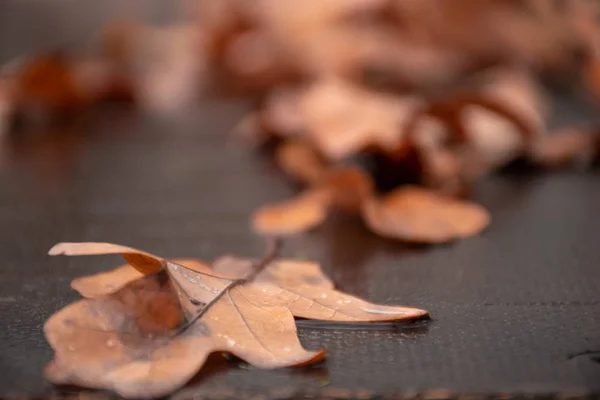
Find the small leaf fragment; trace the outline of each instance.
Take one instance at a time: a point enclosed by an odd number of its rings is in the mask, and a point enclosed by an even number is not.
[[[433,243],[441,243],[474,235],[480,232],[489,224],[490,218],[488,212],[482,207],[476,204],[447,197],[416,187],[408,186],[396,190],[381,199],[374,198],[365,203],[363,210],[363,217],[367,225],[376,233],[382,236],[410,242]]]
[[[329,192],[316,190],[306,192],[293,199],[261,207],[256,211],[252,217],[252,224],[255,231],[260,234],[282,236],[295,234],[309,230],[321,224],[325,219],[327,215],[327,211],[331,201],[331,197]]]

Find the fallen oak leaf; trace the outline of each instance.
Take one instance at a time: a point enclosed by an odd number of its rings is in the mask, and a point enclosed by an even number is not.
[[[46,376],[55,383],[84,385],[88,387],[113,389],[125,397],[159,397],[174,391],[190,379],[205,361],[208,354],[217,351],[229,351],[257,367],[270,368],[307,364],[320,360],[325,355],[324,351],[310,352],[303,349],[297,337],[293,316],[333,321],[387,321],[427,316],[426,311],[401,307],[379,306],[328,288],[327,281],[313,286],[299,285],[291,288],[254,281],[273,258],[274,253],[256,266],[245,279],[230,280],[193,271],[168,261],[164,269],[135,280],[113,293],[93,299],[85,299],[64,308],[49,319],[44,328],[48,340],[56,352],[55,360],[47,367]],[[232,269],[233,263],[222,261],[220,270]],[[284,263],[282,269],[290,268],[295,265]]]
[[[537,143],[544,140],[545,135],[544,118],[546,107],[542,93],[528,73],[520,70],[505,69],[489,72],[479,77],[480,87],[474,92],[461,92],[444,100],[431,103],[428,108],[414,117],[407,129],[410,142],[416,149],[422,166],[423,184],[444,194],[464,195],[474,182],[499,167],[506,164],[520,156]]]
[[[348,304],[352,301],[372,310],[373,314],[384,314],[389,307],[378,306],[333,290],[333,284],[325,275],[317,263],[288,260],[274,260],[263,268],[257,271],[255,264],[250,260],[228,256],[217,259],[211,268],[207,268],[204,263],[198,269],[207,271],[201,274],[206,279],[224,279],[228,276],[230,283],[248,276],[254,276],[251,282],[247,282],[243,287],[252,286],[261,287],[261,293],[268,293],[268,296],[276,296],[277,300],[269,300],[269,306],[274,301],[278,304],[282,301],[289,303],[290,299],[285,299],[285,291],[298,290],[305,292],[312,290],[320,291],[316,295],[321,303],[329,303],[334,299],[336,304]],[[194,285],[190,286],[188,278],[193,282],[198,280],[193,276],[198,271],[189,271],[184,267],[168,262],[169,271],[179,271],[173,278],[180,275],[187,280],[177,280],[177,285],[188,293],[197,297],[202,296],[206,303],[211,300],[205,297],[206,288],[198,292],[194,290]],[[410,313],[415,312],[421,316],[426,314],[421,310],[392,307],[396,311],[394,317],[371,317],[370,321],[395,320],[407,309]],[[345,321],[347,317],[335,317],[319,318],[318,314],[309,314],[313,311],[303,310],[301,306],[297,313],[304,313],[318,319]],[[291,304],[286,304],[287,308],[296,307],[295,303],[299,301],[305,301],[313,295],[307,294],[293,299]],[[336,306],[333,304],[321,305],[334,311]],[[272,290],[279,286],[285,290]]]
[[[482,77],[486,82],[482,87],[479,100],[472,98],[473,102],[463,107],[462,112],[462,121],[464,125],[466,138],[472,151],[480,157],[490,170],[506,164],[520,156],[529,148],[546,135],[545,119],[548,109],[542,90],[534,81],[529,74],[519,70],[496,70]]]
[[[264,206],[258,209],[252,216],[252,222],[253,228],[257,233],[265,235],[282,236],[295,234],[309,230],[321,224],[327,218],[327,211],[332,201],[332,197],[328,191],[316,190],[309,190],[290,200]]]
[[[362,169],[352,166],[333,169],[323,174],[321,178],[308,189],[293,199],[264,206],[258,209],[252,216],[253,229],[258,233],[264,235],[280,236],[297,234],[315,228],[324,222],[330,208],[334,207],[350,213],[359,213],[362,205],[366,199],[370,198],[375,188],[371,178]]]
[[[218,351],[230,351],[254,365],[264,368],[291,366],[319,360],[325,352],[308,352],[302,348],[297,338],[293,317],[287,309],[274,307],[258,309],[246,301],[243,294],[236,290],[231,291],[205,313],[203,318],[195,321],[179,334],[177,328],[186,322],[184,309],[179,303],[180,296],[171,283],[167,272],[163,271],[135,280],[114,294],[94,299],[82,300],[58,312],[45,324],[45,333],[56,353],[56,358],[46,370],[46,377],[55,383],[112,389],[124,397],[159,397],[170,393],[186,383],[201,367],[210,353]]]
[[[369,147],[384,149],[394,148],[404,137],[404,126],[409,122],[411,117],[421,107],[421,99],[408,97],[402,98],[369,91],[339,79],[323,79],[308,87],[302,95],[298,108],[305,121],[306,134],[318,150],[329,160],[339,160],[360,152]]]
[[[474,235],[480,232],[489,224],[490,218],[488,212],[482,207],[476,204],[447,197],[428,190],[412,186],[400,188],[380,199],[372,198],[363,205],[363,218],[370,229],[381,236],[412,242],[429,243],[441,243]]]
[[[245,300],[244,293],[257,288],[242,289],[243,280],[235,281],[199,273],[167,261],[165,268],[131,282],[114,293],[94,299],[83,300],[66,307],[48,320],[44,329],[48,340],[57,353],[55,359],[46,370],[46,376],[55,383],[74,384],[97,388],[110,388],[127,397],[157,397],[165,395],[180,387],[196,373],[210,353],[217,351],[229,351],[258,367],[271,368],[297,365],[317,361],[324,356],[324,351],[310,352],[303,349],[297,337],[293,317],[289,310],[279,307],[257,308]],[[79,248],[91,248],[97,250],[98,246],[82,244]]]
[[[259,287],[263,297],[268,297],[268,306],[286,306],[297,316],[308,318],[337,321],[354,321],[362,315],[368,322],[404,319],[399,317],[406,309],[409,315],[407,319],[426,315],[425,311],[398,307],[391,307],[395,311],[392,317],[367,317],[359,311],[353,311],[348,315],[335,316],[340,305],[352,304],[362,309],[369,309],[371,313],[384,315],[390,308],[370,303],[334,290],[333,284],[322,271],[317,263],[312,262],[289,260],[273,260],[257,272],[256,263],[251,260],[229,256],[225,256],[216,260],[210,268],[200,262],[198,269],[202,271],[187,271],[184,267],[169,263],[169,270],[177,271],[193,281],[198,279],[193,277],[195,272],[210,278],[225,279],[234,282],[241,279],[248,280],[247,276],[255,276],[242,287]],[[319,311],[305,310],[305,303],[310,300],[317,302],[321,308],[335,314],[330,316],[319,315]],[[177,285],[189,294],[194,294],[194,288],[187,280],[177,281]],[[98,279],[103,277],[95,274],[87,279]],[[204,303],[209,301],[203,294]],[[261,299],[259,303],[265,304],[265,299]]]

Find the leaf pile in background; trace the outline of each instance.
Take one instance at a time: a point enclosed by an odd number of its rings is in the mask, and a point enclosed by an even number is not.
[[[173,392],[189,381],[205,363],[209,353],[228,352],[259,368],[274,368],[305,365],[319,361],[325,356],[325,350],[307,351],[298,340],[294,317],[331,321],[350,322],[394,321],[426,317],[428,312],[417,309],[373,304],[336,290],[317,264],[312,262],[275,259],[276,254],[271,250],[261,262],[228,256],[217,259],[210,266],[197,260],[168,261],[156,256],[127,247],[105,243],[60,243],[50,250],[51,255],[82,255],[121,254],[129,264],[108,272],[77,279],[71,285],[85,298],[60,310],[47,321],[43,331],[55,352],[55,358],[46,368],[46,377],[54,383],[110,389],[126,397],[161,397]]]
[[[161,29],[121,20],[109,24],[85,54],[50,53],[26,58],[0,71],[0,130],[14,114],[36,116],[40,109],[50,116],[79,114],[104,100],[127,99],[145,107],[171,112],[186,109],[201,95],[227,92],[253,98],[255,107],[240,123],[235,133],[258,145],[272,143],[274,159],[293,180],[306,186],[301,196],[258,210],[252,224],[260,233],[294,234],[321,224],[331,208],[361,215],[369,228],[379,235],[404,241],[443,242],[476,234],[485,228],[489,219],[480,207],[463,200],[478,181],[517,159],[525,159],[538,166],[555,167],[581,160],[591,160],[600,156],[600,139],[596,128],[583,126],[549,131],[546,122],[555,109],[540,82],[548,77],[600,97],[600,3],[587,0],[559,2],[544,0],[327,0],[258,0],[250,3],[238,0],[193,0],[186,3],[187,20]],[[343,188],[326,177],[350,165],[363,170],[366,178],[343,183]]]

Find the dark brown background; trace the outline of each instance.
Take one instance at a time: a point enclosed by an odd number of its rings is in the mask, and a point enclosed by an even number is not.
[[[380,303],[412,305],[429,310],[434,320],[426,326],[382,327],[374,328],[301,324],[300,335],[305,347],[330,349],[326,362],[310,369],[263,371],[243,365],[216,361],[182,394],[243,396],[249,393],[269,393],[271,397],[302,393],[336,394],[332,389],[349,388],[354,396],[365,390],[374,395],[439,389],[461,392],[600,393],[600,352],[600,314],[600,174],[599,170],[544,173],[520,170],[499,174],[478,186],[476,199],[491,210],[494,222],[485,234],[452,245],[425,249],[408,248],[377,238],[352,219],[334,215],[323,228],[286,243],[285,255],[319,260],[341,289]],[[98,113],[86,126],[60,132],[32,133],[4,141],[0,158],[0,395],[47,395],[57,391],[42,378],[42,368],[53,355],[40,330],[46,318],[78,296],[68,286],[72,278],[109,268],[119,262],[118,258],[49,258],[45,252],[58,241],[110,241],[137,247],[168,257],[197,257],[208,260],[225,253],[254,257],[262,252],[262,242],[248,229],[247,216],[260,204],[290,196],[295,190],[269,161],[225,137],[245,107],[230,100],[206,103],[198,112],[169,120],[153,115],[130,115],[113,111]],[[121,5],[119,1],[68,0],[0,0],[0,61],[50,46],[78,46]],[[141,13],[145,19],[161,22],[175,15],[160,1],[130,1],[127,12]],[[560,124],[576,120],[584,115],[581,107],[564,100],[554,122]]]

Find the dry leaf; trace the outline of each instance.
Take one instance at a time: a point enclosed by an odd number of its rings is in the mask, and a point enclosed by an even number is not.
[[[426,108],[423,114],[417,114],[407,128],[409,140],[418,151],[423,169],[423,184],[445,194],[460,194],[473,182],[495,169],[506,164],[524,154],[529,147],[538,142],[545,132],[544,117],[546,106],[542,98],[542,94],[528,74],[521,70],[494,70],[479,77],[484,83],[478,91],[473,93],[465,92],[452,96],[445,100],[433,102]]]
[[[303,349],[297,337],[293,316],[330,321],[390,321],[427,316],[424,310],[377,305],[334,290],[315,263],[306,274],[299,267],[303,263],[285,262],[268,267],[262,279],[255,281],[233,280],[197,272],[166,260],[165,268],[132,281],[116,291],[97,298],[81,300],[62,309],[49,319],[44,328],[47,339],[55,351],[55,358],[46,370],[46,377],[54,383],[79,385],[87,387],[112,389],[124,397],[159,397],[169,394],[183,385],[200,369],[209,354],[216,351],[227,351],[260,368],[272,368],[308,364],[319,360],[325,355],[324,351],[311,352]],[[237,274],[247,269],[247,261],[229,258],[219,260],[219,270],[224,274]],[[96,244],[60,244],[61,253],[82,255],[87,248],[92,255],[101,252]],[[104,247],[111,253],[123,246]],[[296,273],[296,278],[277,277]],[[149,253],[140,252],[138,257],[147,258]],[[88,280],[103,278],[95,275]],[[150,255],[154,260],[164,259]]]
[[[369,146],[386,149],[395,147],[403,136],[403,126],[420,105],[418,99],[400,97],[375,93],[337,79],[325,79],[309,87],[300,100],[299,111],[305,120],[305,126],[308,136],[322,154],[329,159],[336,160],[355,154]]]
[[[534,83],[532,78],[528,73],[518,70],[500,70],[484,76],[486,83],[482,90],[482,95],[504,105],[504,110],[485,109],[488,104],[467,106],[462,112],[462,116],[467,136],[470,141],[470,145],[480,156],[491,169],[507,164],[522,153],[526,147],[545,132],[545,118],[548,108],[544,101],[540,88]]]
[[[276,158],[277,162],[284,172],[293,178],[303,183],[312,183],[317,181],[325,172],[327,164],[320,156],[311,145],[304,141],[296,140],[290,140],[285,142],[276,149]]]
[[[258,233],[269,236],[272,235],[279,236],[296,234],[313,228],[321,224],[325,220],[331,201],[331,196],[328,191],[316,190],[312,190],[301,194],[295,198],[281,202],[264,206],[260,208],[253,214],[252,219],[253,229]]]
[[[364,204],[363,217],[366,223],[373,231],[382,236],[411,242],[440,243],[474,235],[482,231],[489,223],[490,217],[486,210],[482,207],[473,203],[453,199],[416,187],[409,186],[398,189],[380,199],[374,198]]]
[[[291,235],[303,232],[313,228],[323,223],[330,208],[333,207],[349,213],[359,213],[364,202],[371,197],[374,190],[374,185],[371,178],[361,168],[351,166],[337,168],[325,173],[312,187],[295,198],[282,202],[265,206],[261,208],[253,215],[252,220],[253,227],[256,232],[265,235]]]

